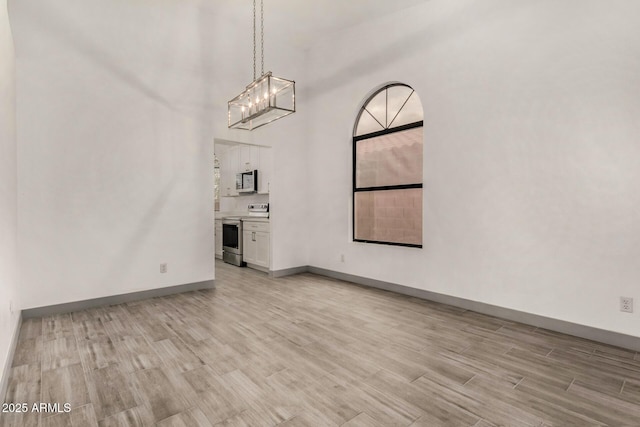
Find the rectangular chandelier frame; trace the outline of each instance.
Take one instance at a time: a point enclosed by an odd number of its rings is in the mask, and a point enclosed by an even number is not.
[[[228,127],[234,129],[253,130],[291,114],[295,112],[295,85],[294,81],[273,76],[271,72],[267,72],[247,86],[243,92],[228,102]]]

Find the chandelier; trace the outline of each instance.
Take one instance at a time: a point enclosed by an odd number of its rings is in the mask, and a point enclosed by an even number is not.
[[[256,0],[253,1],[253,82],[246,86],[245,90],[228,102],[228,127],[235,129],[253,130],[295,112],[295,81],[273,76],[271,71],[264,73],[264,35],[263,0],[260,0],[260,37],[261,59],[261,75],[256,77]]]

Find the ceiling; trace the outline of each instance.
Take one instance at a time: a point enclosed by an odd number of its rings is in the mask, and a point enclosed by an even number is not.
[[[423,3],[429,0],[318,0],[314,1],[304,0],[264,0],[265,16],[265,31],[270,37],[285,34],[298,45],[302,47],[309,44],[323,33],[338,31],[378,17]],[[223,0],[224,7],[235,9],[238,14],[246,14],[246,20],[247,30],[251,32],[252,0]],[[260,1],[256,0],[258,10],[260,6]]]

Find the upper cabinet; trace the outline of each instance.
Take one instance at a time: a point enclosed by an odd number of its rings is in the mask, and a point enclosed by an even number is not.
[[[260,169],[259,160],[259,151],[260,147],[247,145],[241,145],[237,147],[239,153],[239,157],[238,172],[250,171],[251,170]]]
[[[236,187],[236,175],[239,171],[238,166],[239,159],[237,147],[231,147],[225,151],[223,151],[219,157],[221,166],[220,170],[221,174],[221,196],[237,196],[238,194]]]
[[[217,154],[220,164],[220,196],[238,196],[239,194],[236,188],[236,175],[241,172],[254,170],[258,170],[258,194],[269,194],[272,165],[272,149],[269,147],[256,146],[243,144],[239,144],[235,146],[231,146],[218,150]]]
[[[272,148],[268,147],[259,147],[259,160],[260,166],[258,169],[258,194],[268,194],[270,190],[270,183],[273,159],[272,156]]]

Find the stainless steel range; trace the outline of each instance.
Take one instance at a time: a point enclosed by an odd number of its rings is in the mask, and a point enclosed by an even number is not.
[[[252,218],[259,217],[269,218],[269,203],[265,204],[248,204],[248,216],[232,216],[223,218],[222,224],[223,228],[223,261],[238,266],[242,266],[246,265],[243,260],[243,247],[242,243],[243,229],[242,219],[246,217]]]
[[[244,264],[242,257],[242,222],[241,217],[227,217],[222,220],[223,234],[223,261],[232,264],[239,266],[243,266]]]

